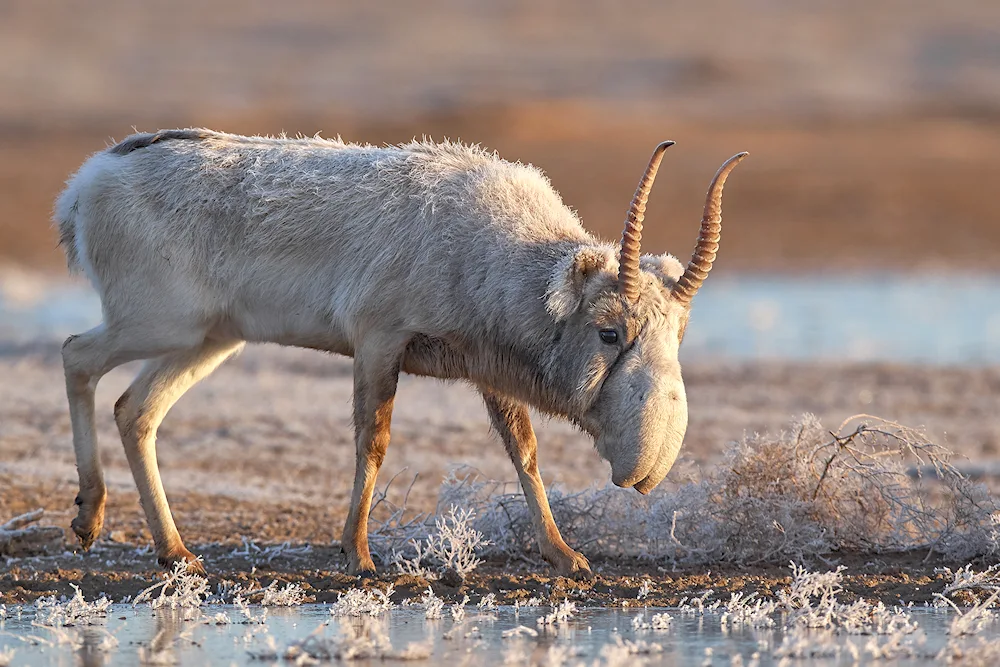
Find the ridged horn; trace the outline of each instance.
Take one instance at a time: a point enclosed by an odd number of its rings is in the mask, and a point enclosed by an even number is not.
[[[637,299],[639,292],[639,269],[641,235],[646,205],[649,194],[665,150],[676,142],[664,141],[657,146],[636,191],[626,216],[619,257],[619,291],[628,301],[633,302]]]
[[[721,228],[721,206],[723,189],[728,176],[735,166],[747,156],[748,152],[741,152],[727,160],[719,169],[711,182],[707,195],[699,235],[692,257],[683,274],[672,291],[672,296],[682,304],[689,305],[710,271],[718,251]]]

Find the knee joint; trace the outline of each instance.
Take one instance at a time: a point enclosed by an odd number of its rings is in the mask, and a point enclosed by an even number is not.
[[[133,441],[143,441],[155,430],[147,415],[143,413],[141,406],[133,406],[130,391],[127,390],[116,402],[114,410],[114,417],[121,437],[126,445]]]
[[[130,419],[129,410],[130,391],[126,390],[115,403],[114,410],[114,417],[120,433],[124,437],[129,430],[135,419]]]

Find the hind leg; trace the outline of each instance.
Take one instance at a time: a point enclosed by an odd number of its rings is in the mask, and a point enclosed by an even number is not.
[[[169,410],[188,389],[209,374],[244,345],[241,340],[204,341],[199,347],[169,354],[148,362],[115,406],[115,417],[127,457],[154,542],[159,562],[167,568],[182,560],[193,564],[192,569],[205,573],[194,556],[183,544],[172,517],[159,473],[155,450],[157,429]]]
[[[126,328],[111,328],[101,325],[83,334],[71,336],[64,343],[62,351],[75,454],[79,477],[79,492],[75,501],[79,508],[78,515],[71,523],[85,550],[89,548],[100,534],[103,525],[106,489],[96,440],[94,398],[97,383],[107,372],[126,362],[157,356],[178,347],[189,347],[201,340],[186,341],[181,337],[172,342],[168,339],[139,330]]]

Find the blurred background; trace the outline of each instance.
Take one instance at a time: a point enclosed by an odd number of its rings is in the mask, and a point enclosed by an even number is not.
[[[727,185],[722,246],[716,268],[697,298],[681,354],[692,414],[684,456],[703,463],[722,459],[729,441],[751,431],[777,431],[802,412],[816,412],[832,429],[851,413],[866,412],[928,428],[933,437],[978,461],[994,462],[1000,449],[1000,202],[1000,2],[996,0],[658,0],[441,0],[369,2],[244,0],[0,1],[0,379],[0,416],[0,517],[43,506],[71,515],[75,480],[59,352],[60,340],[100,322],[99,301],[82,279],[69,280],[50,220],[51,205],[66,179],[90,154],[136,130],[198,126],[245,134],[316,134],[372,143],[407,141],[416,136],[461,139],[541,167],[590,230],[607,239],[618,239],[627,205],[655,144],[674,139],[648,207],[643,249],[688,257],[695,241],[705,190],[718,165],[738,151],[751,151]],[[343,517],[354,456],[350,426],[350,361],[262,346],[248,352],[190,392],[163,426],[160,460],[186,535],[209,542],[224,534],[328,539]],[[508,479],[514,473],[488,431],[480,400],[468,389],[403,378],[385,472],[421,472],[413,493],[431,504],[447,462],[461,460]],[[134,537],[145,530],[110,408],[136,371],[122,368],[100,383],[98,415],[117,524]],[[608,476],[587,440],[559,420],[538,423],[546,478],[578,489]],[[298,531],[270,533],[262,525],[306,496],[314,500]]]
[[[787,352],[789,342],[771,343],[777,322],[790,332],[801,318],[829,317],[831,323],[817,325],[841,354],[843,310],[853,303],[868,320],[922,315],[934,323],[949,319],[963,336],[975,330],[975,340],[944,340],[944,361],[1000,358],[1000,314],[996,281],[986,275],[1000,261],[1000,208],[990,188],[1000,179],[1000,6],[996,0],[771,0],[683,2],[520,0],[351,3],[347,2],[186,0],[132,2],[51,0],[0,2],[0,316],[9,330],[28,332],[26,303],[32,303],[32,334],[53,312],[40,312],[38,275],[61,279],[65,269],[48,216],[63,181],[90,154],[133,131],[193,125],[240,133],[321,133],[360,142],[397,142],[424,135],[480,143],[506,157],[539,165],[591,230],[608,239],[619,235],[624,211],[652,147],[662,139],[676,139],[650,203],[643,248],[687,257],[695,239],[704,189],[719,163],[740,149],[752,152],[727,187],[723,248],[704,300],[723,298],[709,313],[735,305],[748,311],[738,323],[727,319],[688,346],[716,353],[761,332],[747,353]],[[849,343],[855,357],[899,354],[895,331]],[[911,358],[939,335],[920,320],[897,325],[917,337]],[[883,278],[833,284],[844,275],[892,275],[906,305],[893,315],[897,292],[886,291]],[[94,305],[83,292],[70,298],[93,321]],[[965,289],[969,273],[978,274],[978,297]],[[800,289],[790,302],[782,290],[791,285]],[[747,303],[766,289],[776,297]],[[950,313],[959,294],[963,313]],[[803,347],[805,356],[827,349]]]

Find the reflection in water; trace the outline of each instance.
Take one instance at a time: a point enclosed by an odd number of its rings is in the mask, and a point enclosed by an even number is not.
[[[297,607],[269,609],[264,623],[251,622],[234,607],[213,605],[175,610],[113,605],[103,626],[51,629],[32,625],[34,610],[29,606],[9,609],[9,618],[0,630],[5,639],[23,638],[12,665],[62,665],[75,664],[112,667],[141,664],[215,665],[314,664],[313,660],[328,661],[362,660],[361,664],[379,664],[407,659],[407,664],[473,665],[583,664],[587,665],[734,664],[776,665],[783,654],[810,652],[809,664],[853,664],[852,655],[887,649],[892,642],[902,642],[914,651],[895,664],[926,664],[948,641],[947,629],[955,614],[943,609],[908,609],[920,632],[901,636],[834,634],[824,630],[786,629],[781,621],[771,626],[751,623],[722,612],[663,609],[581,609],[573,617],[554,626],[541,627],[537,621],[551,611],[551,607],[501,608],[481,612],[470,606],[464,618],[453,614],[449,604],[441,618],[429,620],[420,606],[397,608],[378,618],[331,617],[329,605],[309,604]],[[996,636],[996,624],[990,620],[970,642],[969,649]],[[660,612],[672,618],[669,623],[658,627],[649,621]],[[47,633],[48,642],[32,643],[29,636]],[[790,645],[785,636],[797,636]]]
[[[187,609],[167,609],[161,608],[155,612],[156,617],[155,634],[147,646],[141,646],[138,651],[140,661],[144,664],[179,664],[173,650],[184,633],[189,639],[195,626],[190,620],[192,616]]]
[[[84,667],[104,667],[107,663],[107,656],[109,648],[108,631],[102,627],[88,626],[78,629],[80,642],[76,654],[78,658],[78,664]]]

